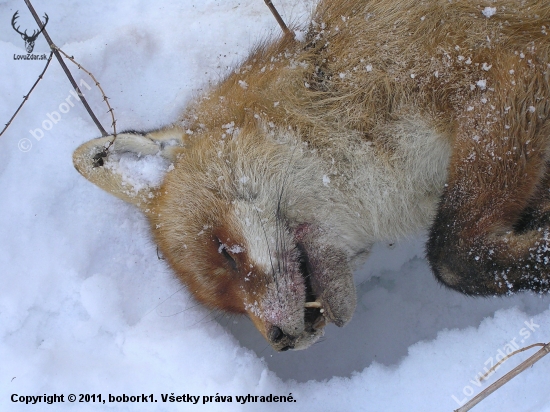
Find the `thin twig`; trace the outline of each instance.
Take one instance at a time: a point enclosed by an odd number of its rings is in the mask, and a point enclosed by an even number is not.
[[[88,113],[98,128],[103,137],[108,135],[108,134],[103,127],[93,112],[80,89],[63,60],[60,53],[48,34],[38,15],[29,0],[24,0],[31,13],[35,19],[50,47],[60,64],[63,70],[80,98]]]
[[[23,96],[23,101],[10,119],[5,125],[5,126],[1,132],[0,133],[0,137],[5,132],[19,112],[25,103],[28,99],[30,95],[39,82],[43,77],[51,61],[53,54],[53,50],[50,54],[46,64],[43,70],[31,88],[27,95]]]
[[[53,48],[54,47],[68,59],[72,62],[80,69],[84,71],[95,83],[95,84],[99,89],[108,108],[108,113],[110,113],[112,118],[113,138],[112,140],[106,148],[107,151],[114,142],[117,136],[116,125],[116,121],[113,108],[110,106],[109,99],[105,94],[100,84],[92,73],[86,69],[76,61],[75,61],[73,56],[70,56],[61,49],[57,48],[54,44]]]
[[[550,351],[550,343],[546,343],[544,347],[522,363],[495,382],[473,398],[463,406],[455,410],[455,412],[467,412],[476,405],[492,393],[538,361],[548,354]]]
[[[278,23],[285,34],[285,35],[289,35],[294,37],[294,35],[290,29],[287,26],[281,16],[278,12],[274,5],[273,5],[271,0],[264,0],[267,6],[268,6]]]

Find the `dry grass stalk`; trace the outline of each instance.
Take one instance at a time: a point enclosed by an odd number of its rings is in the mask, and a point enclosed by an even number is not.
[[[543,343],[537,343],[517,350],[508,355],[501,360],[490,369],[482,376],[480,378],[481,381],[485,380],[502,364],[507,360],[515,355],[530,349],[534,347],[543,347],[546,345]]]
[[[502,377],[473,398],[463,406],[455,410],[455,412],[467,412],[480,402],[505,384],[548,354],[550,351],[550,343],[545,344],[540,344],[532,345],[529,347],[544,345],[539,351]],[[527,347],[522,350],[528,349]],[[521,350],[515,352],[520,352]]]

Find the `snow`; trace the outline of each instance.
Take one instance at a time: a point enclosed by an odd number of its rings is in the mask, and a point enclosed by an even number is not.
[[[159,154],[143,156],[139,158],[130,154],[126,153],[121,155],[113,155],[105,162],[104,167],[112,170],[122,176],[122,183],[125,184],[134,191],[137,192],[148,187],[157,187],[161,185],[163,177],[168,170],[174,166]]]
[[[100,134],[79,103],[55,117],[72,91],[67,79],[55,60],[6,134],[0,137],[0,397],[0,411],[80,410],[153,411],[181,410],[236,411],[451,411],[533,353],[535,349],[513,357],[485,382],[478,381],[490,362],[512,347],[550,341],[550,299],[526,293],[504,298],[469,298],[443,288],[435,281],[423,256],[423,235],[399,243],[377,245],[370,259],[357,271],[358,309],[352,321],[345,328],[328,327],[325,339],[306,351],[274,353],[247,319],[211,312],[197,305],[158,256],[145,219],[137,210],[88,183],[73,169],[71,155],[76,146]],[[48,31],[57,44],[95,74],[114,106],[119,129],[149,130],[174,121],[187,100],[221,77],[243,58],[256,41],[280,32],[264,1],[164,0],[156,2],[121,1],[71,2],[33,2],[38,14],[49,13]],[[24,43],[5,20],[0,27],[0,71],[3,75],[0,120],[5,124],[42,69],[44,61],[13,60],[13,54],[25,54]],[[550,411],[548,386],[549,356],[535,365],[477,406],[474,411]],[[68,403],[68,394],[102,394],[103,398],[154,394],[157,403]],[[285,20],[305,22],[312,2],[275,1]],[[9,17],[19,9],[21,27],[32,29],[32,21],[22,2],[0,2],[0,15]],[[66,402],[53,406],[42,403],[31,406],[10,401],[14,397],[63,394]],[[297,402],[241,404],[235,396],[290,396]],[[111,121],[96,90],[84,91],[104,126]],[[41,37],[36,43],[34,54],[49,50]],[[145,175],[166,166],[151,161]],[[76,79],[92,83],[83,73],[71,67]],[[162,401],[162,395],[182,396],[177,403]],[[232,403],[216,402],[216,395],[233,396]],[[182,400],[200,395],[196,405]]]
[[[482,13],[485,17],[489,18],[496,14],[496,7],[485,7],[482,12]]]
[[[487,86],[487,81],[484,79],[477,81],[476,84],[481,90],[485,90]]]

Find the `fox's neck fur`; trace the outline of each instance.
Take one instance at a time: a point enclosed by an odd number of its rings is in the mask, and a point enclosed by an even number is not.
[[[501,13],[489,20],[481,15],[479,7],[469,2],[451,5],[448,1],[420,3],[414,0],[370,2],[368,11],[355,15],[356,0],[320,3],[305,42],[301,43],[286,37],[275,43],[260,45],[243,64],[212,90],[189,106],[182,119],[188,143],[192,144],[194,137],[220,142],[219,149],[223,150],[225,139],[257,138],[253,145],[263,146],[262,139],[290,139],[301,148],[292,154],[295,163],[301,163],[302,149],[320,161],[308,181],[309,188],[320,182],[330,187],[331,199],[343,199],[350,220],[347,235],[350,247],[357,252],[377,240],[393,240],[428,226],[447,177],[447,169],[457,114],[477,99],[483,84],[502,82],[507,61],[515,57],[514,50],[527,50],[533,38],[545,38],[538,21],[543,24],[545,19],[533,12],[522,24],[506,21],[518,9],[517,1],[499,5],[510,14]],[[446,8],[459,9],[472,17],[466,20],[444,19]],[[503,30],[515,34],[501,43]],[[380,39],[379,33],[388,31],[389,26],[393,35]],[[256,129],[255,133],[238,134],[244,128]],[[457,70],[457,64],[468,70]],[[501,54],[506,47],[508,56]]]
[[[319,52],[339,29],[330,23],[317,26],[305,43],[298,43],[286,37],[271,45],[260,46],[244,64],[216,87],[189,106],[183,117],[182,133],[188,146],[208,138],[211,142],[211,149],[231,158],[224,166],[235,165],[235,174],[224,181],[230,186],[239,174],[254,174],[242,162],[257,158],[266,158],[267,163],[275,163],[260,172],[265,185],[270,187],[270,182],[284,182],[293,187],[292,193],[299,197],[298,187],[304,188],[302,199],[308,199],[313,204],[303,204],[299,212],[319,219],[329,202],[333,213],[321,217],[332,226],[339,229],[341,245],[346,247],[352,257],[369,250],[371,243],[380,240],[394,240],[427,227],[431,221],[446,178],[451,147],[449,131],[453,124],[442,122],[434,113],[436,105],[425,96],[415,96],[415,105],[411,104],[413,89],[417,83],[409,75],[401,80],[402,74],[396,73],[394,78],[383,71],[383,55],[363,56],[356,48],[349,49],[347,59],[356,59],[355,70],[327,73],[329,63],[342,59],[338,46]],[[278,156],[265,156],[266,147],[281,142]],[[364,98],[363,113],[349,101]],[[416,71],[416,76],[435,77],[424,68]],[[309,165],[306,173],[297,172],[302,165]],[[311,196],[312,189],[317,187],[320,196]],[[363,42],[370,34],[357,33]],[[448,71],[441,67],[440,74],[443,79]],[[373,118],[367,111],[381,112]],[[332,24],[348,25],[342,19]],[[385,113],[388,105],[393,105],[391,113]],[[279,175],[266,180],[266,174]]]

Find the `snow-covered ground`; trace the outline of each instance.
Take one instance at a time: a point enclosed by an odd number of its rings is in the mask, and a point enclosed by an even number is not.
[[[100,135],[81,105],[62,105],[70,95],[71,86],[55,60],[8,132],[0,138],[0,411],[97,410],[326,411],[452,411],[535,351],[523,353],[510,360],[484,383],[478,379],[491,362],[513,348],[550,340],[550,298],[525,294],[503,298],[471,299],[442,288],[434,279],[423,256],[423,235],[392,245],[377,245],[371,258],[357,274],[358,308],[352,323],[342,329],[328,327],[326,338],[306,351],[274,353],[247,319],[212,313],[196,305],[158,257],[145,220],[138,211],[88,183],[73,169],[71,155],[77,145]],[[139,0],[79,2],[35,0],[34,5],[39,14],[49,13],[48,31],[55,42],[97,76],[115,108],[119,128],[149,129],[174,121],[188,99],[224,75],[258,40],[280,33],[276,22],[262,0],[163,0],[148,2]],[[5,124],[42,69],[44,62],[15,60],[13,56],[25,54],[23,41],[9,24],[14,13],[19,10],[18,25],[32,33],[34,23],[22,1],[0,1],[0,122]],[[550,411],[549,355],[477,406],[474,411]],[[153,395],[156,403],[69,403],[68,394],[133,395]],[[313,1],[275,0],[285,19],[305,23]],[[246,395],[293,395],[294,403],[239,403],[235,396]],[[65,403],[27,405],[10,401],[20,396],[64,394]],[[96,90],[83,90],[105,127],[111,122]],[[163,402],[161,394],[200,396],[198,404]],[[35,55],[49,52],[43,37],[36,41]],[[93,84],[86,75],[71,66],[75,78]],[[216,395],[232,396],[232,403],[216,402]],[[203,406],[203,396],[212,396],[212,401]]]

